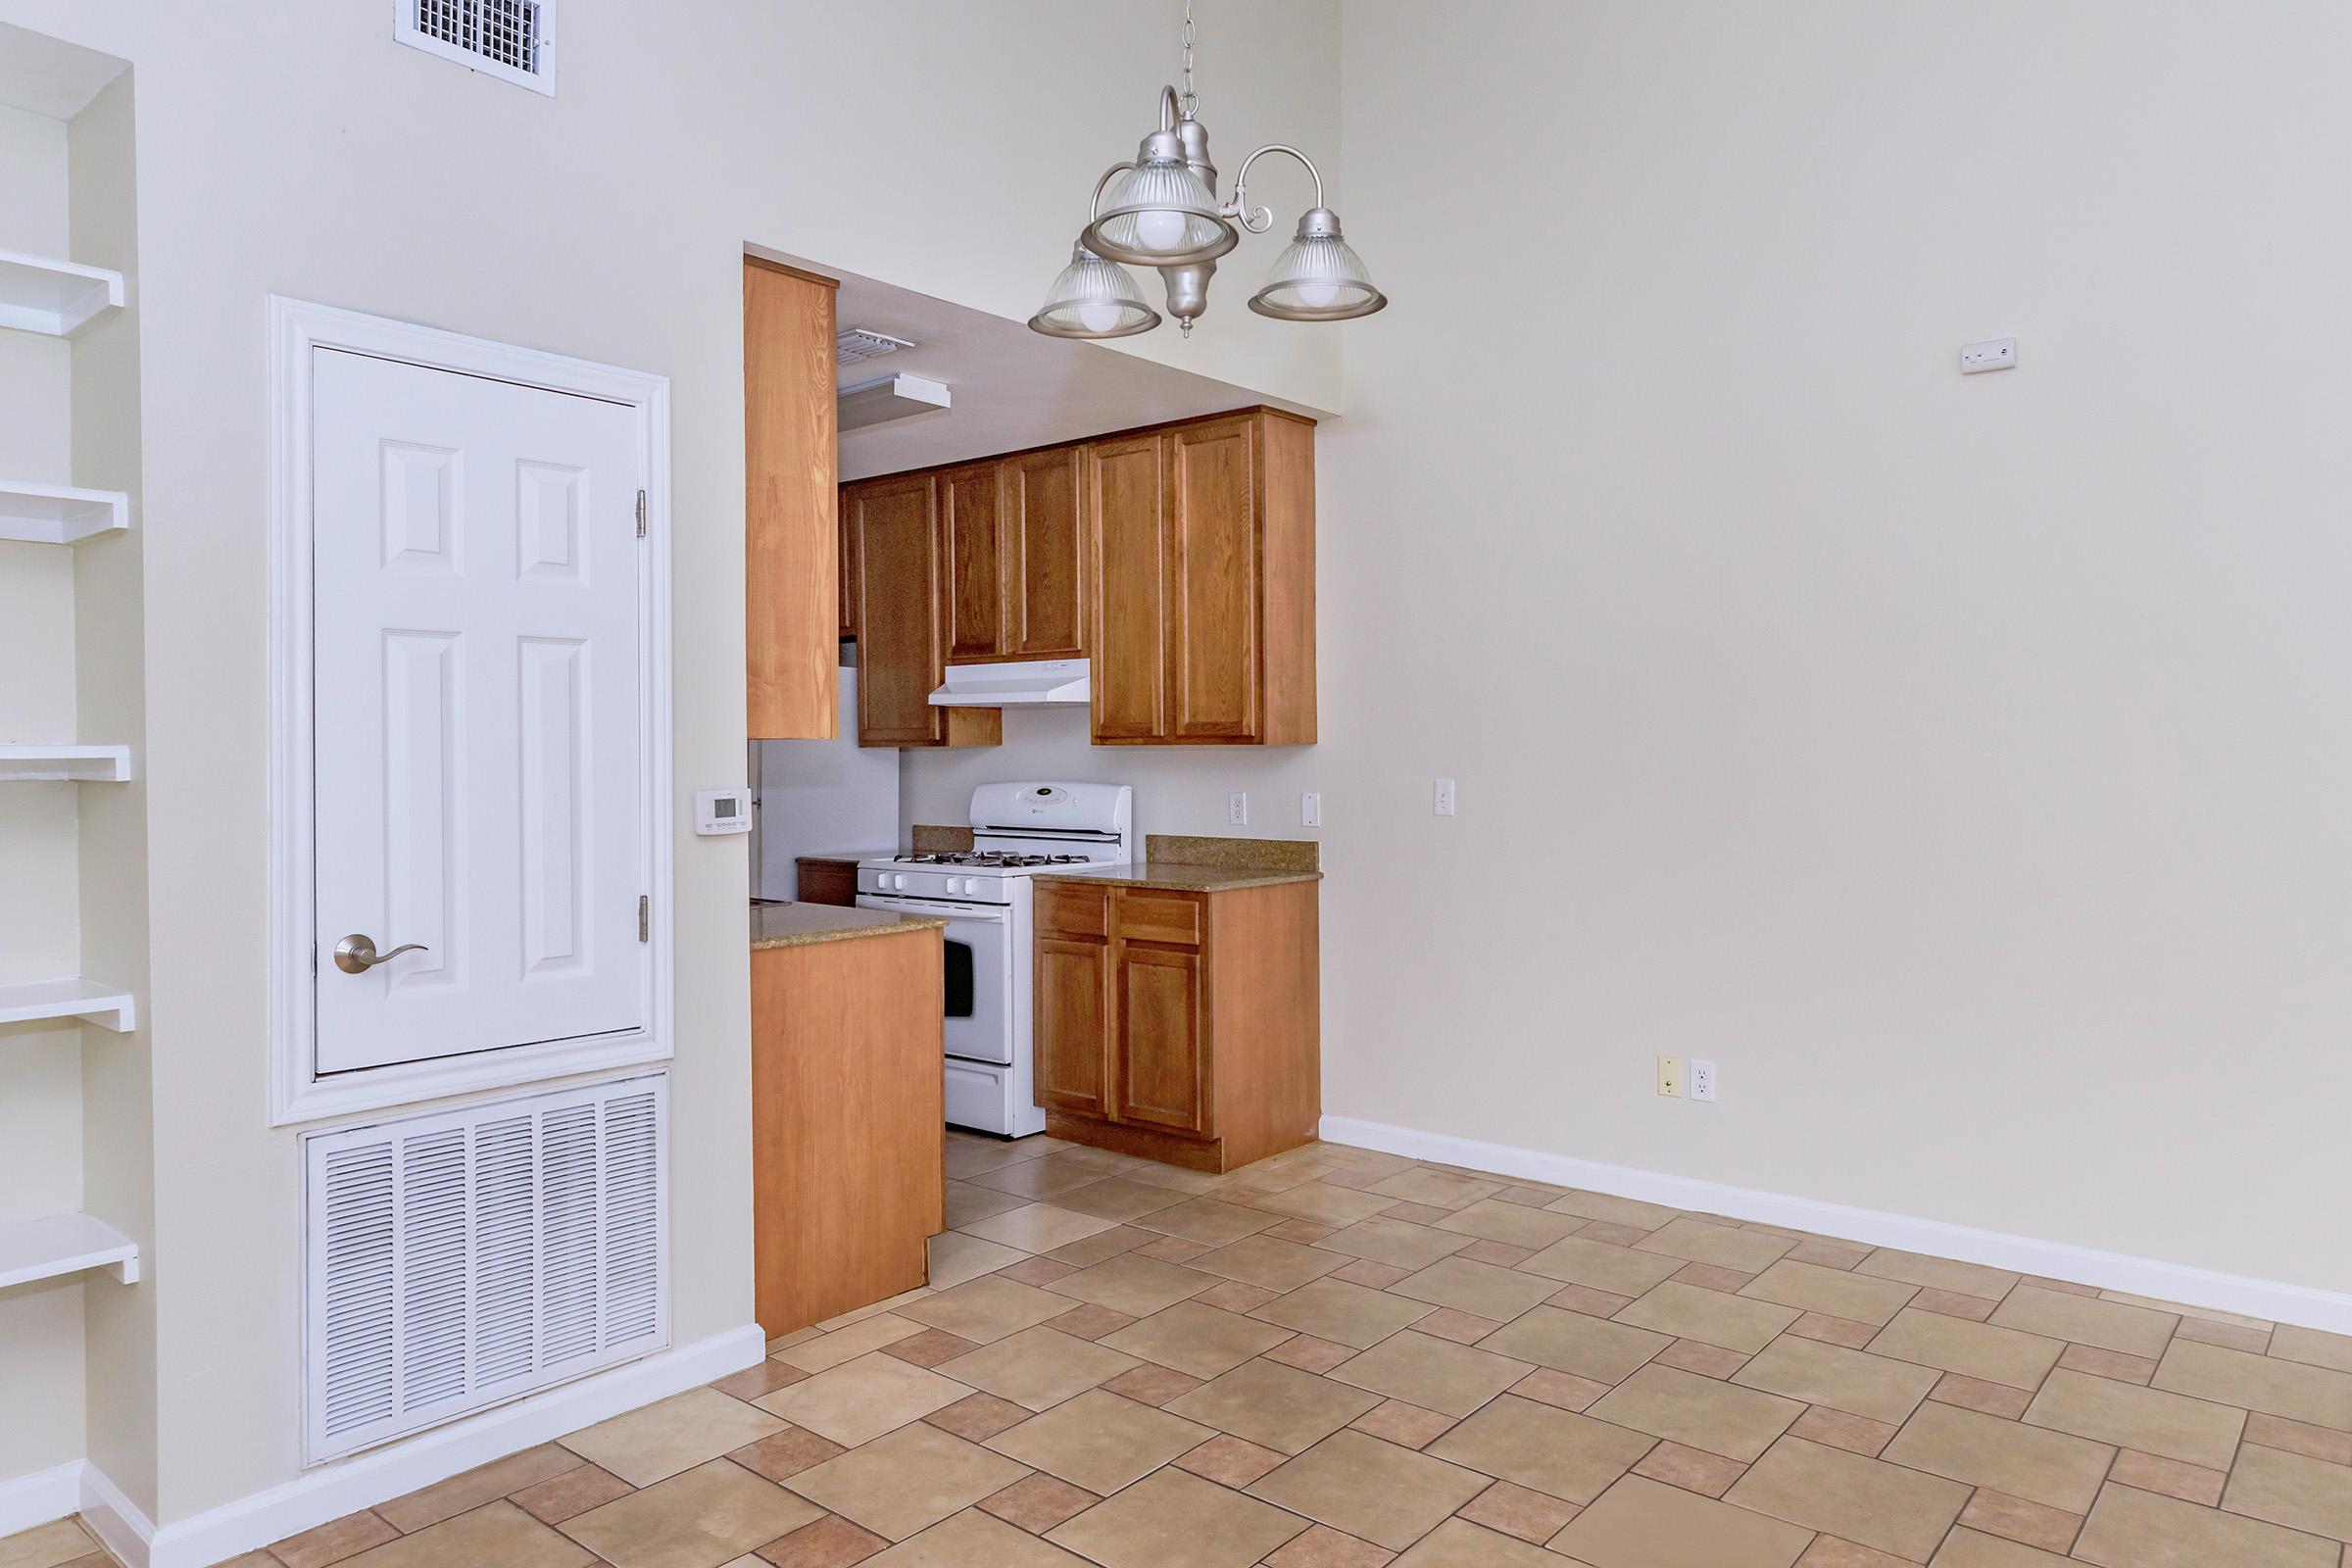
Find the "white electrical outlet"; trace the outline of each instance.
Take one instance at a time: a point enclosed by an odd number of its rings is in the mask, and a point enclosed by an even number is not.
[[[1235,826],[1243,826],[1248,824],[1248,798],[1246,792],[1232,792],[1229,797],[1229,823]]]
[[[1689,1098],[1695,1102],[1712,1102],[1716,1101],[1716,1063],[1710,1059],[1692,1058],[1689,1064]]]
[[[1455,781],[1450,778],[1437,778],[1434,783],[1433,796],[1433,814],[1449,817],[1455,815]]]
[[[1657,1094],[1662,1097],[1679,1098],[1683,1093],[1683,1069],[1679,1058],[1661,1055],[1657,1059]]]
[[[1960,370],[1964,375],[2015,368],[2018,363],[2018,345],[2016,337],[2007,337],[1963,345],[1960,351]]]
[[[1300,826],[1313,828],[1321,826],[1320,793],[1308,792],[1300,796]]]

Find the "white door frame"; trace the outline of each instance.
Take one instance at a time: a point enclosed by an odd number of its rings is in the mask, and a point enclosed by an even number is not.
[[[280,1126],[670,1058],[674,1054],[673,854],[668,380],[664,377],[483,340],[389,318],[273,296],[269,299],[270,445],[270,573],[269,944],[270,1121]],[[646,743],[647,886],[652,899],[647,1026],[629,1033],[318,1076],[316,1070],[313,636],[313,353],[322,347],[620,403],[636,410],[644,427],[648,502],[645,566],[640,587],[641,697]]]

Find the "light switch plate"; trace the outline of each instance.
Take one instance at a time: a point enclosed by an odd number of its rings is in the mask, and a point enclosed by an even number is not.
[[[720,836],[751,832],[753,826],[751,794],[745,789],[700,791],[696,793],[696,833],[702,836]]]
[[[1316,792],[1304,792],[1300,798],[1300,826],[1314,828],[1321,826],[1321,815],[1320,795]]]

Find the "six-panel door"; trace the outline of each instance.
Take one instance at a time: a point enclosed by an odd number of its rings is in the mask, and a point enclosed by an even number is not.
[[[322,348],[314,365],[314,683],[318,1070],[322,1074],[641,1029],[649,1023],[650,970],[638,918],[651,874],[644,695],[643,550],[635,526],[647,448],[638,414],[620,405]],[[416,943],[416,949],[354,974],[334,961],[338,944],[366,936],[379,955]]]

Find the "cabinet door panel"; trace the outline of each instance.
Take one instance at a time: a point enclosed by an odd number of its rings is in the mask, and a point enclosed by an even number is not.
[[[1111,1004],[1111,949],[1104,943],[1041,935],[1036,941],[1037,961],[1033,1028],[1037,1104],[1044,1107],[1099,1117],[1109,1115],[1106,1080]]]
[[[929,474],[867,481],[849,488],[850,505],[856,520],[859,577],[858,616],[860,628],[858,691],[860,745],[935,745],[941,737],[940,710],[927,703],[941,669],[936,489]]]
[[[839,571],[840,577],[839,637],[854,638],[858,635],[858,571],[856,525],[845,505],[838,523]]]
[[[1160,437],[1149,435],[1092,444],[1085,456],[1092,555],[1097,584],[1092,675],[1094,734],[1102,739],[1153,739],[1165,734],[1163,628],[1166,559]]]
[[[1258,574],[1253,418],[1210,420],[1167,433],[1166,686],[1169,735],[1183,739],[1250,740],[1258,735]]]
[[[1121,946],[1118,958],[1116,1115],[1121,1120],[1191,1133],[1206,1133],[1202,1054],[1201,960],[1199,954]]]
[[[1008,459],[1004,463],[1005,612],[1004,653],[1032,659],[1079,657],[1086,651],[1085,555],[1080,504],[1080,450],[1065,448]]]
[[[992,462],[946,470],[938,478],[948,578],[946,649],[947,660],[991,659],[1003,651],[1004,615],[1003,538],[999,466]]]

